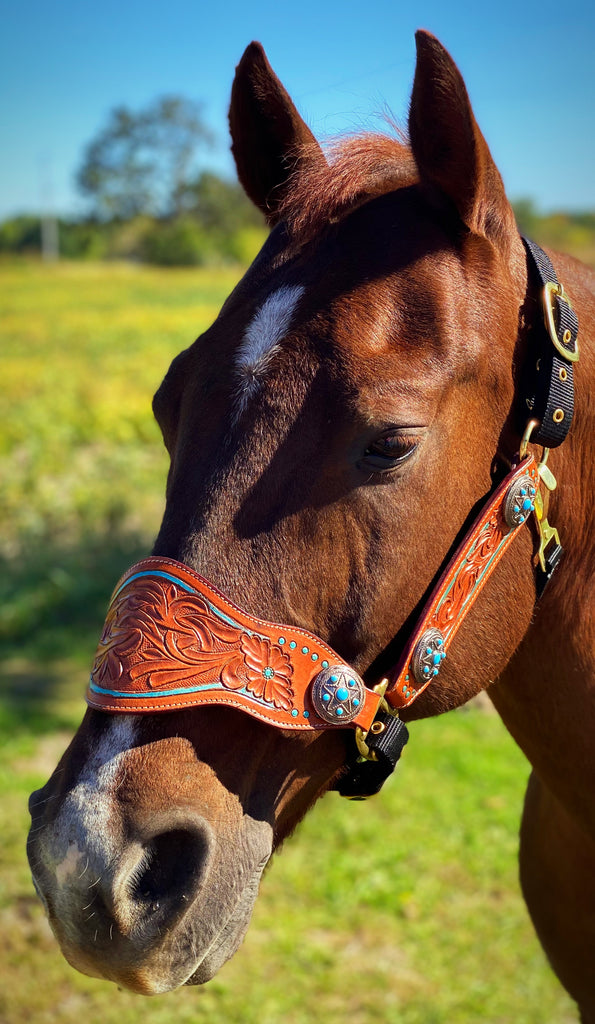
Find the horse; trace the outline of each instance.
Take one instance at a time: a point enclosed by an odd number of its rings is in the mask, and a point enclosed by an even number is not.
[[[475,119],[460,70],[436,38],[420,30],[407,134],[361,134],[323,151],[256,43],[249,45],[236,70],[228,119],[239,180],[272,229],[263,248],[206,333],[174,359],[153,401],[170,459],[164,515],[152,556],[132,569],[116,589],[94,665],[83,722],[48,783],[31,796],[32,828],[27,846],[35,885],[66,959],[78,970],[147,995],[207,982],[237,949],[247,929],[264,866],[317,799],[333,788],[357,796],[376,790],[397,759],[408,721],[453,710],[484,689],[532,767],[520,830],[520,876],[524,898],[548,960],[589,1024],[595,1023],[595,835],[594,572],[595,278],[588,268],[560,253],[547,255],[521,239],[501,178]],[[464,618],[437,620],[447,602],[464,608]]]

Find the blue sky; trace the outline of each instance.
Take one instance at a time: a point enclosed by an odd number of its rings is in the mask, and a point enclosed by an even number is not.
[[[233,174],[226,131],[226,114],[234,68],[247,42],[257,38],[265,45],[270,61],[318,137],[368,125],[378,127],[376,115],[388,107],[404,125],[415,62],[414,30],[428,27],[447,46],[463,72],[475,111],[512,198],[531,195],[542,209],[595,209],[595,4],[590,0],[548,2],[503,0],[497,5],[479,0],[420,0],[415,5],[386,0],[300,0],[299,5],[275,0],[143,0],[2,0],[2,40],[0,44],[0,217],[39,208],[48,197],[58,212],[73,213],[84,209],[73,180],[85,144],[102,125],[110,108],[121,103],[138,108],[162,93],[181,93],[203,101],[205,118],[218,137],[218,146],[205,161],[219,173]]]

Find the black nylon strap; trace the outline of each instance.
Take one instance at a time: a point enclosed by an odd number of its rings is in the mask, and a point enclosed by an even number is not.
[[[574,353],[577,344],[578,320],[571,306],[560,296],[555,296],[553,300],[556,335],[561,350],[568,353],[569,358],[565,358],[554,346],[543,318],[540,314],[533,325],[528,338],[529,350],[524,378],[521,386],[524,408],[521,412],[522,417],[534,418],[539,421],[539,426],[533,432],[531,440],[546,447],[558,447],[565,439],[571,426],[574,409],[574,393],[573,364],[569,357]],[[530,239],[523,238],[528,257],[530,276],[537,285],[541,294],[547,283],[558,284],[558,279],[553,266],[546,253]]]
[[[377,793],[395,768],[409,737],[408,729],[403,722],[394,715],[381,711],[377,714],[374,725],[379,722],[384,728],[379,732],[369,731],[366,737],[368,747],[376,756],[376,760],[357,761],[357,749],[354,744],[353,760],[349,766],[349,773],[337,781],[336,788],[342,796],[355,800],[364,799]]]
[[[537,600],[540,600],[562,557],[564,552],[562,547],[558,542],[555,545],[551,544],[544,553],[545,569],[538,565],[536,571],[536,592]]]

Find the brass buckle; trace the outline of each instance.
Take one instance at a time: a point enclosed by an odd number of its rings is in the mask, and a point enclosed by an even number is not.
[[[578,339],[574,339],[574,349],[570,350],[564,347],[560,341],[557,333],[554,316],[554,299],[557,297],[563,300],[572,310],[572,306],[562,284],[557,284],[554,282],[547,282],[544,287],[543,294],[543,303],[545,323],[551,340],[558,353],[566,360],[572,362],[578,361],[579,357]]]
[[[558,547],[560,544],[560,538],[557,529],[551,526],[546,518],[538,521],[538,525],[540,537],[540,543],[538,553],[538,559],[543,572],[546,572],[546,568],[545,551],[553,540]]]
[[[540,421],[536,419],[530,419],[527,424],[519,448],[519,461],[525,458],[532,433],[535,428],[539,427]]]
[[[546,572],[545,551],[552,541],[560,546],[560,539],[557,529],[549,524],[547,517],[550,493],[556,489],[557,483],[555,476],[547,465],[547,461],[549,454],[549,448],[544,448],[541,461],[538,466],[539,477],[546,489],[544,496],[539,489],[537,492],[534,511],[539,537],[538,559],[543,571]]]
[[[366,741],[369,731],[374,732],[374,727],[377,723],[383,730],[384,726],[379,722],[373,721],[370,727],[366,732],[358,725],[355,730],[355,740],[360,756],[360,760],[377,761],[377,756],[375,752],[371,751]],[[391,707],[385,699],[384,696],[389,684],[388,678],[384,678],[380,683],[373,687],[373,691],[381,697],[378,709],[395,717],[399,717],[397,710]]]

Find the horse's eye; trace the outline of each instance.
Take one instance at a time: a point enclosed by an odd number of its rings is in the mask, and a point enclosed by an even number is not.
[[[371,443],[366,450],[360,464],[360,468],[374,472],[384,472],[398,468],[413,455],[417,448],[419,437],[395,432],[386,432]]]

